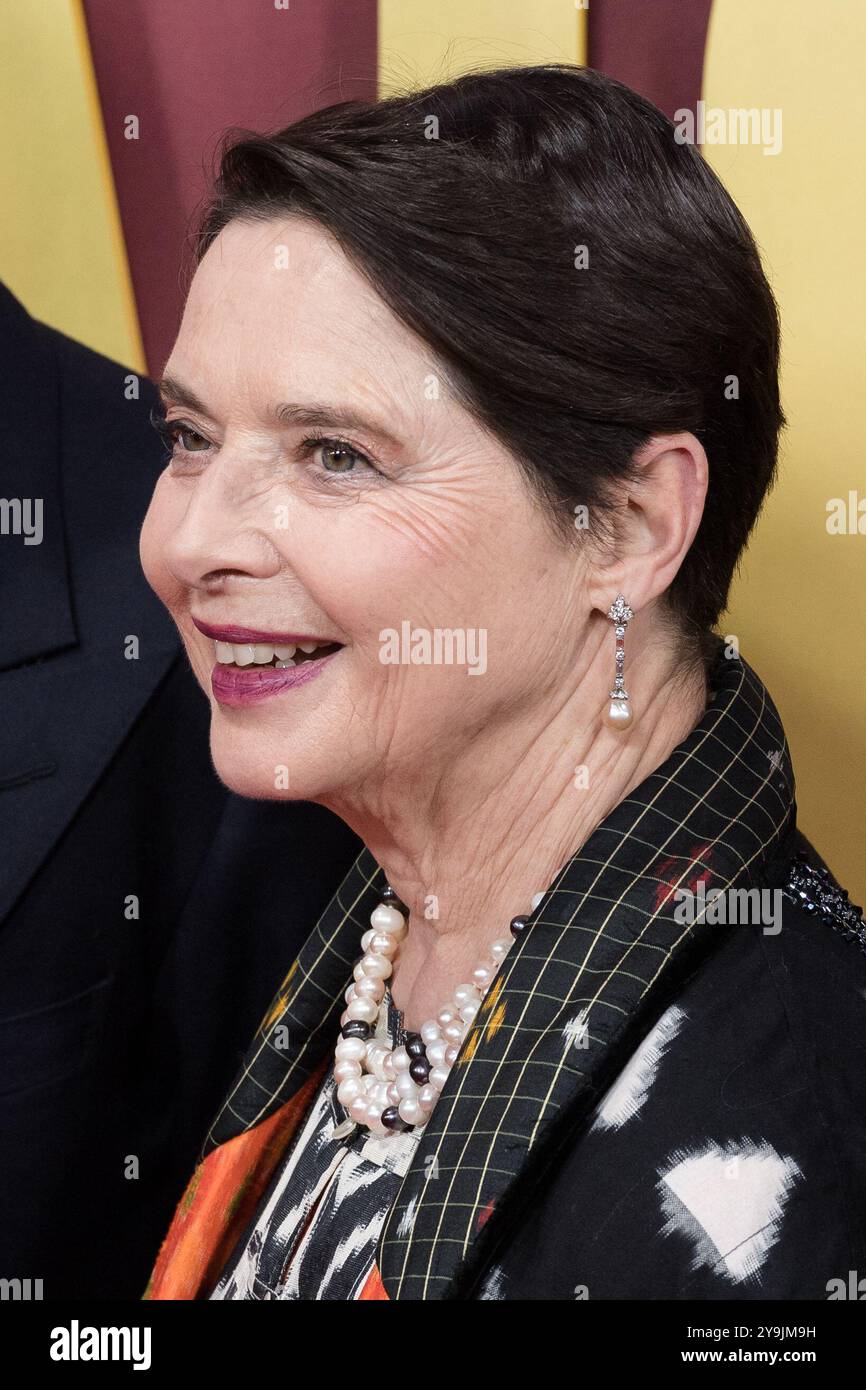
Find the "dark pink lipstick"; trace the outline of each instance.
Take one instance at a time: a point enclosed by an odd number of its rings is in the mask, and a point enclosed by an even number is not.
[[[288,690],[304,685],[316,677],[342,648],[342,644],[310,634],[278,633],[232,625],[222,626],[207,624],[193,617],[195,628],[214,641],[238,645],[295,646],[314,644],[324,649],[321,655],[299,652],[297,666],[277,666],[261,663],[251,663],[243,666],[218,661],[211,670],[211,687],[217,701],[224,706],[243,707],[262,702]]]
[[[212,689],[216,699],[223,705],[238,707],[259,703],[283,692],[305,684],[316,677],[338,653],[333,652],[320,658],[307,661],[296,667],[278,668],[266,665],[240,667],[218,663],[212,668],[211,679]]]
[[[334,639],[310,634],[286,633],[258,630],[237,626],[214,626],[192,617],[193,623],[200,632],[216,641],[238,644],[298,645],[302,643],[314,643],[318,645],[334,645]]]

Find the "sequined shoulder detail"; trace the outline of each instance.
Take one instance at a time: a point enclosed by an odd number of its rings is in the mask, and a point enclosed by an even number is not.
[[[799,854],[795,858],[784,890],[806,913],[817,916],[848,940],[857,942],[861,950],[866,951],[866,926],[864,922],[862,909],[850,901],[847,892],[836,885],[826,868],[814,868],[803,855]]]

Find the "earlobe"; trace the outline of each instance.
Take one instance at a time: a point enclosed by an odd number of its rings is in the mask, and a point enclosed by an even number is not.
[[[628,486],[619,528],[616,562],[604,573],[599,573],[599,594],[594,599],[597,607],[606,612],[606,593],[622,591],[630,596],[633,605],[643,607],[669,589],[695,538],[703,515],[708,481],[708,465],[705,450],[694,434],[686,432],[675,435],[652,437],[634,456],[636,475]]]

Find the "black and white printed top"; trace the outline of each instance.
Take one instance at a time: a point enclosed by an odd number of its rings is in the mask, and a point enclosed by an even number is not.
[[[210,1297],[219,1300],[257,1299],[355,1300],[373,1267],[379,1234],[411,1162],[423,1131],[419,1128],[378,1138],[361,1125],[344,1139],[334,1139],[334,1130],[346,1123],[346,1111],[337,1099],[333,1070],[330,1066],[260,1204],[252,1225],[246,1230]],[[388,1008],[381,1010],[376,1034],[392,1048],[406,1040],[402,1017],[386,985],[384,1000]]]

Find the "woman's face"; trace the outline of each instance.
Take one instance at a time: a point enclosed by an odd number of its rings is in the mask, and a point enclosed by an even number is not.
[[[140,538],[144,574],[177,623],[196,677],[212,703],[212,759],[223,782],[244,796],[330,801],[375,794],[393,776],[421,790],[446,777],[482,730],[496,738],[513,739],[573,677],[588,611],[580,551],[555,539],[511,456],[455,402],[431,350],[398,320],[323,229],[301,217],[264,223],[234,221],[216,239],[197,270],[164,378],[167,421],[174,427],[174,454],[157,483]],[[288,653],[294,638],[327,645],[333,654]]]

